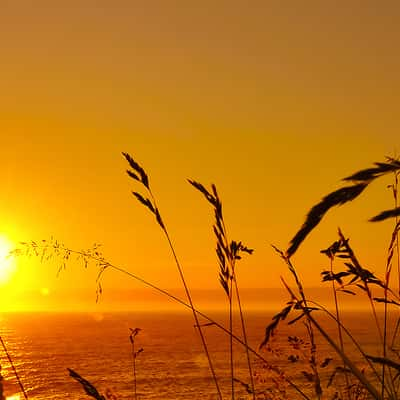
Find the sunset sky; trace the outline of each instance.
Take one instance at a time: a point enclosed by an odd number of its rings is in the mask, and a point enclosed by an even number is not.
[[[151,1],[5,0],[0,5],[1,64],[0,117],[1,188],[0,193],[0,236],[12,242],[55,238],[74,249],[84,249],[101,242],[106,259],[166,289],[181,286],[166,240],[151,215],[129,193],[139,188],[125,173],[127,165],[120,152],[128,152],[144,167],[191,287],[201,289],[219,288],[218,271],[212,231],[213,215],[208,203],[185,180],[190,177],[207,185],[215,182],[223,202],[228,234],[256,251],[238,265],[238,278],[241,288],[280,287],[280,275],[288,276],[284,265],[269,244],[285,249],[312,205],[341,185],[340,179],[376,161],[400,154],[400,56],[399,1],[286,1]],[[384,268],[393,221],[372,225],[367,218],[393,206],[389,177],[373,184],[356,202],[331,211],[295,254],[294,261],[307,286],[319,286],[321,270],[329,265],[319,251],[334,242],[339,225],[350,239],[365,266],[380,274]],[[96,270],[73,260],[57,278],[58,262],[21,257],[0,289],[2,308],[68,307],[77,302],[78,292],[94,303]],[[110,270],[104,277],[102,302],[117,289],[132,290],[133,298],[142,296],[142,285]]]

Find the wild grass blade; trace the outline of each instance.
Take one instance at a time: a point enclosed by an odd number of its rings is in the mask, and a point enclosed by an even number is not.
[[[135,350],[135,339],[141,330],[140,328],[129,328],[131,333],[130,332],[129,338],[131,345],[131,349],[133,366],[133,370],[134,394],[134,399],[137,400],[137,387],[136,360],[139,355],[139,354],[143,352],[143,348],[141,348],[137,350]]]
[[[76,372],[73,370],[69,368],[66,369],[69,371],[69,375],[75,380],[82,385],[82,387],[87,395],[96,399],[97,400],[106,400],[106,398],[99,393],[95,386]]]
[[[290,258],[297,250],[300,245],[308,235],[320,222],[324,216],[332,207],[342,205],[355,199],[361,194],[368,185],[369,184],[365,182],[345,187],[337,190],[324,197],[320,203],[311,208],[311,209],[307,215],[306,219],[300,230],[298,231],[290,242],[290,245],[286,252],[287,257]]]
[[[378,222],[383,221],[390,218],[395,218],[400,216],[400,207],[398,207],[393,209],[384,211],[379,214],[375,216],[370,219],[371,222]]]
[[[342,205],[353,200],[359,196],[372,181],[388,173],[400,171],[400,161],[392,158],[388,158],[386,163],[379,162],[374,164],[375,167],[362,170],[355,173],[350,176],[343,179],[343,181],[352,181],[354,185],[341,188],[325,196],[320,203],[311,208],[307,215],[306,219],[299,231],[295,235],[291,241],[288,249],[285,255],[289,258],[296,252],[298,248],[308,235],[320,222],[324,216],[332,207]],[[396,209],[383,212],[371,220],[376,221],[400,215],[400,210]]]
[[[337,328],[339,340],[340,348],[342,352],[345,352],[344,348],[344,344],[341,325],[341,316],[340,314],[335,279],[332,279],[332,293],[334,298],[335,310],[337,322]],[[331,247],[328,252],[330,261],[330,271],[332,275],[334,275],[333,266],[334,257],[335,255],[334,250],[337,245],[336,241]],[[348,391],[350,387],[349,379],[346,367],[347,366],[343,363],[345,383],[346,390],[348,396]]]
[[[376,389],[373,385],[350,359],[345,352],[342,352],[340,348],[330,336],[313,317],[304,304],[302,306],[303,300],[298,299],[294,293],[286,283],[285,285],[286,289],[288,290],[290,294],[303,309],[303,310],[307,315],[308,319],[313,326],[317,329],[322,336],[341,358],[346,366],[347,366],[352,373],[363,385],[373,397],[376,400],[383,400],[382,396]]]
[[[17,371],[14,363],[9,352],[5,343],[2,337],[0,335],[0,339],[1,345],[10,365],[15,376],[19,387],[25,399],[28,399],[28,396],[26,392],[23,384]],[[3,389],[2,380],[1,382],[1,389]]]
[[[228,298],[229,310],[230,349],[231,394],[232,400],[234,400],[235,394],[234,384],[236,380],[234,374],[233,341],[233,316],[232,312],[233,304],[233,285],[235,285],[235,289],[239,310],[243,337],[246,344],[246,356],[250,380],[251,390],[253,396],[253,400],[255,400],[255,391],[250,356],[247,347],[247,337],[242,309],[240,299],[239,287],[237,283],[235,266],[237,260],[241,259],[241,252],[252,254],[253,250],[246,247],[241,242],[229,241],[222,211],[222,204],[216,186],[212,183],[211,188],[212,193],[206,189],[204,185],[193,180],[188,180],[189,183],[204,195],[208,202],[213,206],[215,219],[213,227],[213,231],[217,239],[216,252],[220,268],[219,276],[220,282]]]
[[[182,267],[178,258],[167,228],[162,218],[154,196],[149,184],[149,179],[144,169],[127,153],[122,153],[130,165],[138,174],[140,178],[139,180],[145,188],[149,196],[146,198],[137,192],[133,192],[136,198],[153,213],[166,238],[174,260],[183,286],[189,303],[191,307],[196,328],[197,328],[209,366],[211,374],[213,378],[218,396],[222,400],[222,395],[214,368],[205,338],[194,307],[191,294],[184,275]],[[135,177],[134,180],[138,180]]]

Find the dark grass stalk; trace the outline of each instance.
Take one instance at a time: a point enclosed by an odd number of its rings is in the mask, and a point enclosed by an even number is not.
[[[230,357],[230,363],[231,385],[231,399],[234,400],[234,396],[235,390],[234,386],[235,381],[234,370],[234,365],[233,344],[233,336],[232,338],[233,330],[233,325],[232,304],[232,293],[233,279],[231,275],[229,286],[230,284],[229,291],[228,301],[229,303],[229,327],[230,335],[229,339]]]
[[[241,242],[229,241],[222,210],[222,203],[220,199],[215,184],[211,185],[211,191],[209,191],[200,183],[192,180],[188,180],[189,183],[204,195],[208,202],[213,206],[214,210],[215,221],[213,227],[217,242],[216,251],[220,268],[220,272],[219,276],[221,285],[228,297],[229,307],[229,325],[232,334],[233,332],[232,308],[233,296],[233,284],[234,284],[238,302],[243,338],[247,346],[247,338],[242,307],[241,308],[240,298],[235,269],[236,261],[241,259],[240,253],[244,253],[252,254],[253,250],[246,247]],[[231,335],[230,344],[231,383],[231,389],[232,399],[234,399],[234,383],[236,380],[234,374],[233,341]],[[246,356],[250,378],[250,390],[253,394],[253,400],[255,400],[255,392],[250,357],[246,349]]]
[[[133,362],[133,368],[134,386],[134,399],[137,400],[137,384],[136,367],[136,358],[135,354],[134,343],[132,344]]]
[[[362,279],[363,286],[368,297],[375,322],[382,346],[384,342],[382,330],[378,319],[375,305],[370,288],[367,281],[364,279]],[[352,249],[349,245],[343,234],[339,228],[338,232],[339,236],[348,255],[350,259],[353,263],[357,270],[362,271],[363,269]]]
[[[190,292],[183,274],[183,271],[178,260],[175,250],[168,233],[165,227],[163,230],[165,234],[174,257],[176,265],[178,269],[185,291],[190,307],[192,311],[196,326],[198,330],[200,336],[204,351],[206,355],[211,373],[215,384],[218,395],[218,397],[222,400],[222,395],[217,378],[212,362],[210,354],[208,348],[197,314],[195,310]]]
[[[127,170],[128,175],[133,179],[141,183],[145,188],[150,196],[150,199],[144,197],[140,194],[134,191],[133,194],[137,199],[140,202],[153,213],[159,226],[160,226],[165,235],[171,251],[183,286],[189,303],[192,310],[195,325],[198,331],[209,366],[219,399],[222,400],[222,395],[214,368],[205,338],[194,307],[191,294],[185,279],[182,267],[179,261],[167,228],[162,218],[156,201],[149,184],[149,180],[147,175],[143,168],[127,153],[122,153],[132,169],[133,170]]]
[[[371,182],[389,173],[400,171],[400,161],[393,158],[387,157],[386,162],[375,162],[373,167],[361,170],[343,179],[344,182],[352,182],[352,185],[343,187],[328,194],[317,204],[310,209],[302,226],[292,239],[287,250],[286,255],[289,259],[294,254],[302,243],[310,233],[321,221],[327,212],[334,207],[343,205],[354,200],[365,191]],[[391,217],[400,213],[399,209],[385,211],[369,220],[372,221],[379,221]],[[400,279],[399,286],[400,288]]]
[[[397,203],[397,186],[400,167],[400,160],[388,157],[385,163],[375,163],[373,167],[359,171],[342,180],[353,183],[352,186],[347,186],[333,192],[324,197],[321,201],[310,209],[302,226],[292,239],[285,256],[289,259],[293,255],[304,240],[308,235],[320,222],[326,213],[333,207],[342,205],[353,200],[359,196],[372,181],[388,173],[394,173],[395,177],[395,184],[390,186],[392,186],[395,199],[395,209],[384,211],[372,218],[370,221],[381,221],[387,218],[396,217],[396,225],[400,210]],[[363,285],[369,299],[371,308],[380,338],[383,349],[384,360],[387,358],[387,340],[388,288],[390,277],[390,268],[387,268],[385,276],[384,299],[384,329],[383,333],[378,320],[374,303],[368,283],[367,279],[362,279]],[[397,231],[396,244],[397,253],[398,291],[400,296],[400,259],[398,241],[398,233]],[[385,365],[383,362],[382,367],[382,375],[383,379],[382,392],[385,385]],[[355,257],[352,260],[355,268],[360,267]],[[389,367],[389,374],[393,388],[393,378]],[[360,276],[362,276],[363,268],[359,268]],[[352,255],[351,248],[349,254]]]
[[[395,241],[396,255],[396,259],[398,279],[398,293],[400,297],[400,262],[399,239],[399,229],[398,231],[399,223],[399,219],[396,214],[395,221]],[[395,208],[398,208],[398,198],[399,176],[399,171],[394,174],[395,183],[394,181],[393,190],[394,204]],[[395,331],[392,340],[392,348],[396,339],[400,322],[400,318],[398,318]],[[399,389],[400,381],[398,381],[397,389],[395,394],[397,395]]]
[[[375,399],[383,399],[374,386],[368,380],[356,366],[347,356],[327,333],[312,316],[305,297],[303,287],[295,269],[288,256],[281,251],[274,247],[285,261],[295,279],[296,285],[300,294],[301,302],[299,299],[284,281],[283,282],[290,295],[296,300],[296,304],[300,306],[309,323],[313,325],[320,333],[330,345],[340,356],[345,364],[365,387]],[[355,257],[350,247],[347,251]],[[341,239],[344,240],[343,234]]]
[[[274,247],[274,248],[280,255],[285,261],[290,271],[294,278],[301,298],[304,305],[303,310],[306,317],[306,325],[307,329],[310,339],[311,346],[310,357],[310,365],[314,374],[315,378],[315,391],[318,399],[321,399],[322,393],[321,383],[316,361],[316,345],[315,338],[313,330],[313,325],[310,318],[310,312],[302,283],[293,264],[291,262],[289,257],[281,251]]]
[[[394,183],[392,186],[392,190],[394,201],[394,208],[397,209],[399,205],[398,202],[398,198],[399,176],[399,172],[395,172],[394,175]],[[396,262],[397,266],[398,282],[398,291],[400,297],[400,262],[399,241],[399,236],[397,231],[396,236],[396,249],[397,257]],[[399,219],[397,215],[395,217],[395,222],[396,226],[398,225]]]
[[[396,260],[398,276],[399,282],[398,287],[399,297],[400,295],[400,258],[399,237],[399,232],[400,231],[396,230]],[[393,193],[394,197],[395,208],[398,208],[399,205],[398,200],[399,174],[400,176],[399,172],[397,172],[393,175],[395,176],[395,181]],[[396,226],[395,230],[399,225],[399,219],[397,215],[396,214],[395,221]],[[397,385],[397,389],[395,394],[397,395],[399,388]],[[398,381],[398,385],[400,385],[400,381]]]
[[[17,371],[14,364],[10,354],[2,337],[0,335],[0,341],[3,349],[10,364],[14,374],[17,380],[17,382],[23,395],[25,399],[28,399],[28,397],[21,380]]]
[[[309,304],[313,304],[317,306],[320,310],[324,312],[333,320],[339,325],[341,329],[348,337],[352,342],[362,356],[364,360],[368,365],[375,376],[380,383],[382,383],[382,378],[379,374],[374,365],[368,357],[360,345],[348,329],[343,325],[341,321],[337,320],[337,317],[333,314],[325,307],[319,303],[312,300],[308,299]]]
[[[0,400],[5,400],[4,393],[3,381],[4,379],[1,373],[1,364],[0,366]]]
[[[371,361],[371,359],[364,351],[360,345],[351,333],[341,322],[336,319],[335,315],[331,313],[328,309],[319,303],[308,299],[308,302],[317,306],[320,310],[324,312],[337,323],[339,323],[342,330],[348,337],[352,342],[362,356],[364,360],[368,365],[371,370],[379,383],[389,397],[387,398],[397,400],[397,395],[390,392],[388,386],[383,385],[382,376],[378,372],[374,365]],[[384,398],[383,394],[381,398]],[[350,392],[349,395],[350,397]]]
[[[141,347],[139,350],[135,350],[135,339],[141,330],[140,328],[136,328],[134,329],[130,328],[131,333],[129,337],[131,345],[131,349],[133,366],[133,373],[134,395],[134,399],[137,400],[137,383],[136,364],[136,360],[138,356],[143,350]]]
[[[389,388],[383,384],[382,377],[378,372],[374,365],[371,361],[371,359],[364,351],[360,345],[348,329],[339,321],[337,319],[334,314],[333,314],[325,307],[319,303],[308,299],[308,302],[317,306],[320,310],[324,312],[332,319],[338,324],[339,324],[342,330],[348,337],[352,342],[362,356],[364,360],[368,365],[371,370],[379,382],[386,392],[390,399],[398,399],[397,395],[390,393]],[[382,397],[383,399],[383,394]]]
[[[384,305],[384,330],[383,357],[387,359],[387,339],[388,331],[387,333],[388,325],[388,290],[389,286],[392,267],[392,258],[390,255],[388,259],[385,272]],[[398,232],[397,228],[398,224],[398,217],[396,214],[395,219],[395,224],[394,233],[396,236],[396,244],[397,262],[398,286],[398,291],[400,295],[400,257],[399,253]],[[398,206],[398,177],[399,173],[394,171],[394,182],[391,186],[395,210]],[[384,389],[385,383],[385,363],[382,366],[382,394]],[[397,398],[397,389],[391,374],[391,384],[393,388],[394,394]],[[390,374],[390,368],[389,371]]]
[[[75,250],[68,248],[57,242],[48,244],[40,245],[35,244],[33,248],[32,243],[26,242],[20,243],[26,248],[25,252],[21,249],[16,249],[12,252],[14,256],[29,255],[28,250],[32,248],[36,250],[34,254],[37,256],[41,255],[38,251],[46,251],[50,249],[54,250],[56,255],[64,259],[64,254],[68,254],[69,260],[71,255],[75,255],[84,262],[85,268],[89,261],[93,261],[100,270],[99,279],[101,279],[104,273],[109,269],[119,272],[160,293],[183,306],[192,310],[199,316],[203,318],[226,334],[231,335],[235,341],[244,347],[258,359],[269,366],[269,361],[256,350],[251,347],[235,334],[231,334],[227,328],[204,313],[191,307],[191,305],[180,298],[157,286],[137,275],[123,268],[106,261],[99,251],[93,252],[91,249],[86,251],[82,250]],[[289,378],[284,375],[284,379],[288,384],[293,389],[305,400],[311,400],[309,396],[303,392],[299,386]],[[271,366],[270,370],[279,376],[282,376],[282,371],[277,367]],[[50,252],[44,260],[48,260],[52,256]],[[44,239],[42,243],[47,243]]]
[[[385,272],[385,276],[384,299],[385,299],[384,306],[384,316],[383,339],[383,357],[387,359],[387,337],[388,331],[387,333],[388,325],[388,289],[390,282],[391,269],[392,269],[391,263],[387,263]],[[382,398],[383,396],[385,384],[385,367],[386,367],[383,363],[382,368]]]
[[[383,397],[381,395],[373,385],[364,375],[352,361],[347,356],[340,348],[335,342],[321,326],[314,318],[309,310],[308,306],[305,305],[303,299],[300,300],[294,293],[287,284],[283,281],[285,286],[292,298],[296,300],[297,303],[301,308],[306,315],[311,324],[316,328],[323,337],[342,359],[346,366],[350,369],[352,373],[368,391],[372,395],[375,400],[383,400]],[[287,263],[291,263],[289,259],[287,259]]]
[[[338,334],[340,346],[341,351],[344,353],[344,345],[342,333],[342,327],[339,308],[337,295],[336,288],[336,283],[334,279],[332,281],[332,290],[334,298],[335,308],[337,323]],[[346,386],[347,396],[350,397],[349,390],[350,387],[348,374],[347,372],[346,365],[343,363],[345,382]],[[333,257],[334,256],[330,257],[330,268],[332,275],[333,273]],[[382,396],[383,398],[383,393]]]
[[[240,317],[243,336],[244,341],[246,345],[245,348],[248,367],[250,379],[250,387],[252,391],[253,396],[253,400],[256,400],[255,393],[255,389],[253,373],[251,363],[250,355],[248,346],[248,342],[246,330],[246,325],[244,319],[243,311],[242,309],[240,295],[236,277],[236,271],[234,271],[233,279],[234,281],[235,288],[238,305]]]
[[[384,299],[385,299],[384,306],[384,316],[383,339],[383,357],[387,359],[387,340],[388,318],[388,302],[387,304],[388,298],[388,287],[390,282],[390,278],[391,266],[387,265],[385,273],[385,278]],[[382,368],[382,388],[381,390],[383,398],[385,383],[385,366],[383,363]]]
[[[73,370],[69,368],[66,369],[68,370],[70,376],[79,383],[80,383],[83,389],[88,396],[91,397],[95,398],[97,400],[106,400],[106,398],[98,392],[97,388],[90,382],[84,378],[79,374]]]

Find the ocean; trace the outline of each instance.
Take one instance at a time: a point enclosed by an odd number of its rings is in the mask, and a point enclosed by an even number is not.
[[[65,399],[88,399],[80,384],[70,377],[67,368],[71,368],[96,386],[99,391],[109,399],[134,399],[134,391],[132,349],[129,337],[131,328],[141,328],[135,339],[136,349],[144,349],[136,358],[137,398],[174,400],[195,399],[217,399],[215,388],[190,311],[184,312],[57,313],[3,313],[0,317],[0,333],[30,399],[52,400]],[[267,398],[266,393],[274,393],[294,399],[301,397],[286,384],[284,378],[271,370],[271,364],[281,370],[308,393],[312,393],[313,385],[310,378],[309,353],[310,348],[304,325],[301,321],[291,325],[284,321],[272,341],[271,349],[261,351],[262,356],[268,360],[268,365],[252,356],[253,375],[258,399]],[[229,338],[214,325],[203,327],[224,398],[230,398]],[[364,312],[347,312],[343,318],[354,334],[370,354],[376,354],[379,341],[371,314]],[[265,328],[271,321],[273,313],[256,311],[245,314],[249,343],[256,350],[265,335]],[[249,381],[246,356],[241,346],[235,345],[234,349],[236,382],[235,387],[235,399],[250,399],[245,386]],[[326,367],[320,369],[324,389],[336,366],[343,365],[322,338],[317,337],[317,362],[321,366],[327,358],[333,358]],[[4,388],[7,400],[23,399],[10,364],[2,348],[1,361]],[[358,354],[346,340],[346,347],[353,360],[363,366]],[[227,324],[226,316],[219,312],[209,312],[210,316],[219,322]],[[323,317],[324,327],[334,335],[336,328],[332,322]],[[235,332],[240,332],[240,326],[236,318]]]

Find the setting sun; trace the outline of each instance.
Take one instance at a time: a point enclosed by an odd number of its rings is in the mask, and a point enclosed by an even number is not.
[[[15,269],[15,261],[13,258],[9,257],[9,253],[14,247],[11,241],[6,237],[2,235],[0,238],[0,285],[7,283],[11,277]]]

